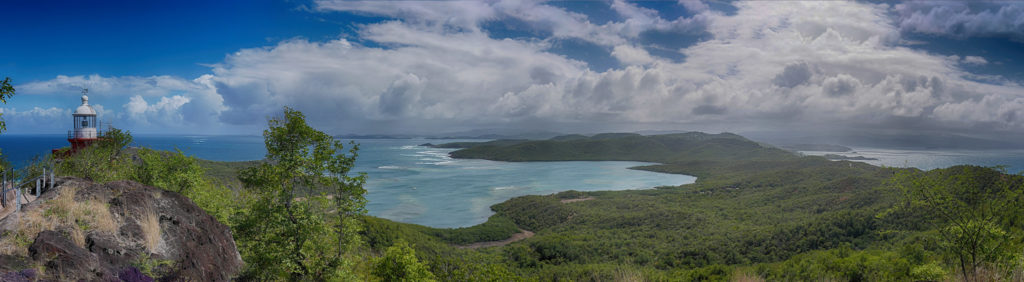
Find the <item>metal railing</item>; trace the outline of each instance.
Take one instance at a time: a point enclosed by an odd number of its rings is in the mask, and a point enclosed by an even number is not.
[[[23,179],[19,182],[15,177],[13,169],[3,171],[0,175],[0,206],[6,208],[9,204],[8,194],[12,191],[16,192],[14,201],[15,209],[15,213],[20,212],[22,203],[23,193],[21,188],[26,185],[34,182],[35,186],[30,188],[29,194],[38,197],[44,192],[52,189],[55,181],[55,175],[52,169],[44,167],[41,175],[27,179]]]
[[[67,139],[77,139],[79,135],[78,133],[83,131],[79,130],[69,130],[67,133]],[[97,139],[102,136],[103,133],[104,132],[96,128],[94,136],[91,138],[84,138],[87,139]]]

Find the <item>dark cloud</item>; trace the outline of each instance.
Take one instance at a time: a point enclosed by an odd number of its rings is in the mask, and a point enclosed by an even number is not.
[[[823,88],[826,94],[830,96],[840,96],[853,93],[856,89],[861,84],[859,80],[849,75],[842,74],[837,76],[827,78],[823,83]]]
[[[724,107],[712,105],[699,105],[701,106],[694,107],[692,111],[693,115],[721,115],[726,113],[727,109]]]
[[[218,82],[214,84],[218,94],[223,97],[224,103],[229,109],[220,113],[219,117],[219,121],[229,124],[238,125],[251,125],[264,123],[267,115],[280,109],[267,108],[264,104],[270,97],[265,83],[252,82],[239,85],[230,85],[222,82]]]
[[[997,2],[970,2],[940,1],[914,1],[896,5],[895,10],[898,14],[897,23],[904,32],[913,32],[961,38],[974,37],[1008,37],[1024,43],[1024,3],[1015,1]]]
[[[784,87],[791,88],[807,82],[811,77],[813,75],[809,66],[805,63],[789,64],[784,68],[783,72],[778,75],[773,79],[773,83],[779,86]]]

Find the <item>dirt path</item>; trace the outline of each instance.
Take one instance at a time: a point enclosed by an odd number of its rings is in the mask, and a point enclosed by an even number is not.
[[[593,200],[596,198],[592,197],[588,196],[588,197],[572,199],[564,199],[559,201],[564,204],[567,203],[579,202],[584,201]]]
[[[468,248],[471,249],[491,247],[499,246],[503,246],[511,243],[529,238],[534,236],[534,233],[530,231],[520,229],[520,232],[512,235],[510,238],[504,240],[498,241],[478,242],[467,245],[463,245],[457,246],[457,248],[464,249]]]

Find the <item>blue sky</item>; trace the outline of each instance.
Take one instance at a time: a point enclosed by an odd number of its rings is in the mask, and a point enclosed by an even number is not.
[[[19,95],[1,107],[11,134],[62,132],[78,99],[78,89],[87,86],[103,120],[134,132],[193,134],[257,134],[270,116],[289,106],[305,111],[314,125],[336,134],[437,133],[486,128],[572,132],[661,130],[743,131],[802,128],[912,130],[997,134],[1022,132],[1024,118],[1024,5],[1014,2],[971,3],[941,2],[886,3],[836,2],[561,1],[322,1],[112,1],[95,3],[79,1],[19,1],[7,4],[0,14],[0,39],[0,76],[13,78]]]

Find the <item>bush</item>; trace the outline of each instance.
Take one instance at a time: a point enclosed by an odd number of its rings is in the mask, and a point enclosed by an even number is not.
[[[428,271],[427,267],[418,260],[415,255],[415,251],[403,240],[399,240],[392,246],[387,248],[383,257],[377,259],[374,266],[373,274],[385,281],[435,281],[434,277],[432,273]]]

